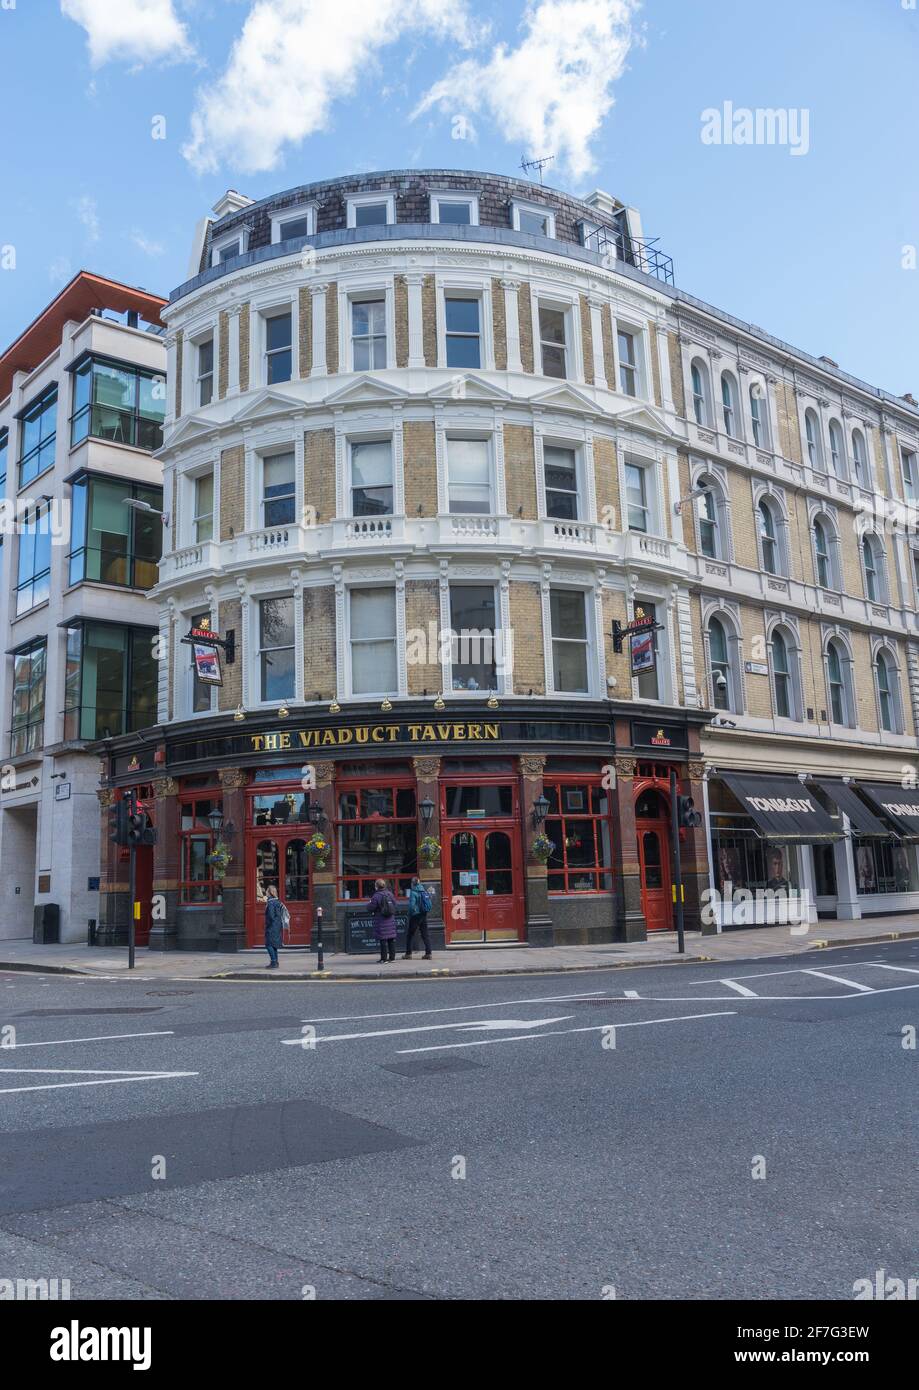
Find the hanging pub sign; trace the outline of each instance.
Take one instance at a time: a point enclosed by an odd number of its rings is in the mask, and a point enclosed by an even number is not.
[[[196,675],[199,680],[205,683],[222,686],[222,679],[219,653],[216,647],[209,646],[195,643],[193,647],[193,661]]]
[[[218,686],[222,686],[222,676],[219,649],[223,648],[227,664],[232,664],[235,660],[235,633],[230,629],[223,640],[210,626],[208,621],[204,620],[200,626],[193,627],[182,641],[192,646],[193,665],[197,678],[204,683]]]
[[[617,654],[622,652],[624,639],[628,636],[630,657],[630,670],[633,677],[655,669],[656,663],[656,643],[654,634],[664,626],[653,619],[646,619],[643,609],[636,607],[634,619],[624,626],[614,619],[612,626],[613,649]]]

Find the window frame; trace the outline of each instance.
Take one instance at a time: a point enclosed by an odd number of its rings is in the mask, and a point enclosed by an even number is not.
[[[854,727],[854,700],[851,685],[851,659],[840,638],[834,634],[826,641],[825,656],[825,667],[829,714],[831,724],[848,728]],[[839,692],[841,718],[836,718],[835,694]],[[838,671],[838,680],[833,677],[833,664],[834,660]]]
[[[163,489],[154,484],[136,480],[126,481],[114,475],[85,471],[71,479],[71,536],[66,556],[67,574],[65,587],[69,589],[80,584],[99,584],[120,589],[148,591],[158,583],[158,574],[150,576],[151,582],[147,584],[137,583],[139,565],[149,564],[156,570],[162,557],[162,521],[160,517],[160,553],[155,560],[139,554],[137,544],[138,528],[144,515],[132,508],[128,509],[128,523],[126,551],[124,558],[127,582],[123,584],[112,578],[94,578],[87,575],[87,558],[91,550],[88,541],[92,528],[95,486],[109,485],[132,499],[148,501],[153,505],[153,500],[142,496],[143,492],[155,494],[161,511],[163,504]],[[74,522],[82,514],[82,533],[79,537],[74,534]],[[83,500],[77,505],[75,489],[85,488]],[[81,572],[76,572],[76,560],[82,556]]]
[[[158,638],[158,628],[131,623],[108,622],[94,617],[73,621],[66,627],[65,667],[71,663],[72,655],[69,648],[72,635],[79,634],[79,679],[78,698],[75,703],[70,700],[65,677],[63,712],[63,739],[68,742],[97,742],[104,738],[118,737],[148,726],[142,711],[136,711],[132,700],[135,682],[136,648],[139,643],[153,644]],[[122,727],[107,734],[96,732],[89,734],[83,734],[86,639],[87,630],[100,629],[117,630],[124,638],[122,654],[122,686],[118,716]],[[156,697],[154,686],[151,713],[153,723],[156,719]],[[77,723],[76,733],[69,730],[69,723],[75,715]],[[95,717],[98,713],[99,705],[91,706]]]
[[[483,290],[465,290],[457,286],[444,286],[442,293],[443,333],[443,365],[456,372],[479,371],[486,368],[485,317],[485,296]],[[462,330],[450,329],[448,322],[448,305],[451,301],[472,302],[476,303],[478,318],[478,331],[473,334]],[[475,339],[478,345],[478,363],[473,365],[463,364],[452,364],[449,359],[451,338],[464,340]]]
[[[282,386],[295,380],[296,356],[296,331],[297,317],[291,303],[287,302],[259,309],[262,383],[265,388],[272,388]],[[285,317],[290,321],[290,340],[289,344],[269,349],[268,323]],[[269,376],[271,359],[278,357],[288,352],[290,356],[290,373],[288,377],[271,380]]]
[[[554,211],[548,206],[535,201],[513,198],[511,202],[511,225],[513,230],[531,235],[542,235],[550,239],[556,239],[556,223]],[[544,218],[546,230],[542,232],[527,232],[520,224],[520,212]]]
[[[721,425],[726,436],[736,440],[741,439],[737,380],[733,373],[727,369],[723,369],[720,374],[721,398]]]
[[[346,296],[347,314],[346,327],[347,359],[350,372],[364,374],[387,370],[393,363],[393,346],[391,342],[393,316],[390,309],[391,295],[388,287],[380,285],[362,290],[349,291]],[[383,305],[383,331],[363,334],[355,334],[354,309],[361,304]],[[360,367],[356,364],[355,341],[368,342],[374,348],[370,355],[375,357],[375,346],[381,339],[384,346],[384,361],[381,367],[372,361],[366,366]]]
[[[558,813],[547,812],[544,828],[547,834],[550,820],[560,824],[560,841],[547,862],[548,878],[561,876],[562,887],[548,887],[549,895],[577,899],[589,897],[608,896],[613,890],[615,873],[614,858],[613,794],[602,786],[602,778],[588,773],[566,773],[562,774],[543,774],[543,795],[551,800],[550,793],[554,792]],[[594,831],[595,863],[591,866],[586,865],[570,867],[567,862],[568,837],[566,821],[592,821]],[[570,789],[584,789],[587,793],[586,808],[581,813],[564,809],[564,792]],[[570,880],[579,875],[591,877],[595,886],[590,889],[571,889]],[[594,791],[606,796],[608,808],[606,812],[592,810]],[[606,848],[609,852],[609,866],[602,866],[599,862],[604,823],[606,828]],[[553,867],[551,862],[557,855],[561,849],[561,866]]]
[[[10,679],[11,701],[10,756],[14,757],[38,751],[44,747],[44,727],[48,694],[47,684],[48,668],[48,638],[44,636],[35,638],[12,652],[13,665]],[[17,726],[15,704],[17,691],[16,674],[16,661],[27,657],[30,661],[26,718]],[[34,657],[37,652],[43,653],[43,661],[37,683],[34,680]],[[33,684],[41,684],[41,699],[39,704],[33,704]],[[26,736],[22,747],[18,745],[17,736],[24,731]]]
[[[915,450],[899,445],[900,468],[904,497],[907,502],[912,503],[919,502],[919,453]]]
[[[388,698],[401,695],[400,646],[399,642],[400,620],[400,595],[396,582],[375,584],[362,581],[347,585],[345,590],[344,619],[345,628],[344,639],[347,656],[345,667],[348,694],[349,698],[364,700]],[[393,644],[395,683],[393,689],[379,689],[368,691],[356,691],[354,677],[354,645],[379,644],[384,641]],[[392,635],[364,637],[355,639],[352,634],[352,613],[354,594],[381,590],[390,591],[393,596],[393,619],[394,629]]]
[[[208,854],[212,853],[221,832],[215,832],[209,825],[206,830],[193,824],[190,829],[183,829],[185,806],[194,806],[199,802],[218,802],[223,809],[223,789],[219,786],[211,789],[199,788],[190,789],[186,792],[180,791],[178,798],[179,879],[178,886],[180,903],[184,906],[208,907],[222,902],[223,881],[215,878],[212,865],[210,876],[206,879],[192,879],[185,874],[188,864],[188,846],[192,840],[208,841]],[[207,897],[189,897],[189,889],[202,887],[207,888]],[[192,809],[192,821],[196,821],[197,813]]]
[[[259,595],[254,605],[256,674],[259,706],[270,708],[278,707],[296,699],[298,686],[297,653],[298,646],[296,634],[298,604],[293,593],[276,593]],[[288,601],[291,605],[292,643],[268,647],[262,645],[263,635],[262,612],[263,604]],[[265,668],[263,659],[266,653],[276,651],[293,652],[292,673],[292,687],[289,692],[276,696],[266,696]]]
[[[345,882],[356,882],[360,890],[361,879],[383,877],[390,886],[395,896],[408,896],[398,892],[399,880],[409,880],[417,874],[418,814],[418,790],[415,779],[411,775],[385,773],[380,775],[352,776],[345,775],[334,781],[334,817],[333,826],[335,857],[336,902],[362,901],[360,897],[343,897]],[[413,870],[390,875],[374,872],[367,875],[344,875],[343,863],[342,827],[362,825],[412,825],[415,830],[415,866]],[[415,798],[415,811],[409,816],[364,814],[363,794],[391,793],[394,813],[398,808],[398,792],[411,790]],[[342,816],[342,797],[354,793],[358,796],[358,817]]]
[[[617,379],[616,386],[618,393],[633,399],[645,399],[643,364],[644,360],[644,345],[643,330],[621,321],[617,318],[615,322],[615,336]],[[621,341],[624,337],[631,342],[633,351],[633,360],[624,361],[621,349]],[[631,372],[634,379],[634,391],[629,391],[625,383],[627,379],[623,374]]]
[[[693,419],[696,425],[705,428],[711,428],[710,389],[710,378],[708,369],[704,362],[698,357],[692,357],[689,364],[689,393],[692,405]],[[696,391],[696,379],[697,375],[701,391]]]
[[[345,497],[346,515],[348,519],[362,518],[369,519],[395,516],[396,492],[396,463],[394,441],[391,433],[380,432],[365,435],[360,433],[346,435],[345,466]],[[355,487],[353,469],[353,456],[355,447],[385,443],[389,445],[390,481],[388,485],[391,494],[389,511],[355,512],[354,501]]]
[[[539,355],[539,375],[554,381],[571,381],[576,379],[577,364],[574,349],[574,330],[573,307],[571,302],[558,300],[549,295],[537,294],[536,303],[536,329],[534,347],[538,347]],[[564,343],[559,344],[543,338],[541,318],[544,309],[548,312],[561,314],[564,333]],[[561,376],[545,371],[544,347],[561,351],[563,357],[564,369]]]
[[[215,336],[212,334],[193,341],[192,345],[195,355],[195,392],[197,404],[197,408],[202,409],[213,403],[215,397],[216,377]],[[210,370],[202,373],[201,364],[201,353],[206,348],[210,348],[211,357]],[[206,401],[204,397],[204,382],[210,382],[210,389]]]
[[[596,682],[595,677],[596,635],[595,631],[593,594],[590,589],[563,583],[550,583],[546,604],[549,620],[548,624],[547,661],[549,678],[548,689],[552,694],[571,699],[589,699],[594,695]],[[581,596],[585,631],[584,637],[573,637],[566,633],[556,634],[552,621],[552,598],[555,593],[576,594]],[[571,689],[558,685],[556,678],[556,645],[577,645],[583,649],[585,664],[585,690]]]
[[[297,524],[298,468],[297,450],[294,442],[289,443],[279,443],[275,446],[267,446],[257,454],[258,502],[259,506],[258,519],[262,530],[276,529]],[[266,497],[266,464],[272,460],[289,458],[292,462],[291,482],[290,491],[270,499]],[[268,521],[267,510],[269,506],[289,498],[292,503],[290,521]]]
[[[494,516],[497,508],[497,486],[494,443],[493,435],[474,431],[453,430],[447,429],[444,434],[444,489],[447,514],[453,516]],[[486,506],[482,511],[454,510],[451,503],[452,487],[450,461],[450,442],[476,442],[485,444],[487,468],[487,483],[489,494]],[[477,488],[484,484],[475,484]]]
[[[899,670],[892,654],[886,645],[878,645],[873,661],[875,690],[880,731],[895,734],[901,733],[903,728],[899,684]],[[882,691],[880,679],[880,669],[884,669],[886,686]],[[890,722],[884,723],[885,697],[888,702],[886,706]]]
[[[19,453],[17,473],[17,486],[19,490],[43,475],[55,466],[57,451],[57,418],[59,406],[58,382],[54,382],[45,388],[18,414],[19,426]],[[44,420],[49,417],[53,419],[53,429],[45,436],[40,425],[38,441],[26,451],[26,423],[33,414]],[[40,462],[46,448],[51,452],[51,460],[35,472],[26,473],[25,467],[33,458]]]
[[[51,502],[40,502],[25,511],[17,524],[18,543],[16,561],[15,580],[13,587],[15,612],[9,615],[13,621],[48,603],[51,596],[52,543],[51,518]],[[29,574],[23,579],[24,542],[30,540],[32,544],[31,566]],[[44,560],[43,547],[38,546],[38,537],[47,536],[47,564],[38,562]],[[22,606],[20,597],[27,590],[31,590],[31,600],[27,606]],[[46,582],[46,589],[35,598],[36,586]],[[42,531],[42,521],[47,524]],[[34,525],[34,531],[29,528]]]
[[[542,487],[541,491],[544,513],[544,519],[559,522],[563,525],[583,523],[587,520],[588,508],[586,481],[586,471],[583,446],[580,442],[552,437],[544,437],[542,447]],[[570,495],[565,488],[550,487],[546,472],[547,464],[546,454],[548,450],[565,451],[573,456],[574,488],[571,494],[574,499],[574,517],[567,517],[554,514],[550,509],[549,492]]]
[[[289,240],[297,240],[304,236],[316,236],[317,218],[317,204],[313,201],[306,201],[281,210],[275,211],[270,214],[271,229],[271,245],[283,244]],[[309,230],[305,233],[301,233],[299,237],[282,237],[281,230],[284,224],[290,222],[306,218]]]
[[[165,386],[165,374],[137,364],[113,358],[101,353],[86,352],[69,368],[72,379],[72,406],[76,406],[77,382],[88,367],[89,397],[85,405],[73,409],[69,418],[70,428],[70,450],[75,450],[91,439],[120,447],[128,447],[150,455],[162,447],[166,407],[165,388],[163,396],[161,417],[142,413],[141,394],[143,381]],[[111,368],[134,378],[133,404],[129,410],[114,406],[100,406],[94,399],[94,387],[95,369],[97,365]],[[109,439],[104,434],[94,433],[95,413],[99,408],[112,410],[120,417],[130,417],[129,439]],[[139,442],[144,425],[156,431],[152,448]],[[87,421],[87,433],[75,438],[77,422],[84,417]]]
[[[396,225],[395,200],[395,194],[391,192],[376,192],[348,195],[346,202],[346,228],[362,230],[368,227]],[[356,220],[357,207],[371,206],[376,204],[383,204],[386,208],[386,223],[363,224],[360,228]]]
[[[210,248],[210,267],[214,268],[228,263],[228,261],[245,255],[248,249],[249,231],[248,227],[240,227],[233,231],[226,232],[217,237],[212,237]],[[221,258],[221,253],[235,242],[237,246],[236,256]]]
[[[449,580],[447,599],[451,637],[449,657],[449,689],[452,696],[459,697],[472,694],[481,699],[483,691],[497,692],[500,687],[502,665],[499,659],[499,634],[501,630],[501,605],[499,589],[496,583],[487,579]],[[461,589],[482,589],[491,591],[493,622],[491,629],[492,639],[491,646],[493,673],[492,683],[487,686],[479,685],[473,690],[467,685],[455,686],[455,671],[464,664],[454,659],[461,650],[458,645],[462,640],[462,631],[473,631],[469,629],[456,630],[453,621],[453,600],[454,592]],[[468,668],[483,663],[465,663]]]
[[[781,624],[777,623],[772,629],[768,641],[768,658],[773,714],[774,718],[801,722],[799,691],[796,668],[797,649]],[[786,670],[778,668],[775,661],[775,643],[778,638],[781,642],[786,661]],[[778,677],[787,683],[780,688],[784,689],[788,713],[783,713],[780,706]]]
[[[429,219],[432,224],[445,226],[468,225],[479,226],[479,199],[478,194],[469,192],[432,190],[429,194]],[[439,213],[440,202],[447,203],[466,204],[470,211],[470,221],[466,223],[441,223]]]
[[[826,473],[826,462],[820,417],[812,406],[807,406],[804,412],[804,428],[806,452],[809,464],[813,470],[822,473]],[[810,428],[813,421],[814,429]]]

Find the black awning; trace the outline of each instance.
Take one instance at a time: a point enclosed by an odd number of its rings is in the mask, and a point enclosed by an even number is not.
[[[782,843],[807,843],[840,839],[843,835],[817,800],[797,778],[761,774],[724,772],[718,774],[754,822],[762,839]]]
[[[813,778],[812,780],[835,804],[839,810],[848,816],[853,834],[862,838],[879,838],[890,839],[895,838],[891,827],[877,818],[853,788],[843,782],[833,779]]]
[[[919,840],[919,790],[906,790],[896,784],[857,782],[858,789],[889,819],[903,838],[913,841]]]

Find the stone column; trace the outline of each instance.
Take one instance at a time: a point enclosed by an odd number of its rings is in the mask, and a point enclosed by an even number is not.
[[[554,944],[553,926],[549,910],[547,879],[547,867],[534,856],[532,849],[533,842],[544,826],[535,826],[533,812],[535,800],[542,794],[545,757],[541,755],[524,755],[519,758],[521,782],[521,809],[524,863],[525,867],[526,917],[527,941],[534,946],[550,946]]]
[[[240,391],[240,323],[241,305],[236,304],[230,307],[228,325],[228,368],[227,397],[233,397],[238,396]]]
[[[315,785],[309,796],[311,804],[320,806],[326,818],[321,827],[330,844],[330,853],[322,870],[312,866],[312,901],[314,916],[311,940],[313,947],[316,943],[315,918],[316,908],[323,909],[323,946],[331,951],[344,950],[344,905],[338,910],[336,876],[338,849],[334,839],[336,812],[334,789],[335,764],[331,759],[312,763]]]
[[[218,929],[218,952],[236,952],[246,946],[245,901],[245,828],[246,805],[245,788],[249,782],[246,770],[232,767],[219,770],[218,777],[222,790],[223,828],[222,835],[232,855],[222,885],[222,919]],[[229,824],[234,828],[231,832],[226,831]]]
[[[604,302],[601,298],[591,297],[589,301],[591,336],[594,367],[594,383],[598,388],[608,389],[605,361],[602,322],[602,311]]]
[[[845,833],[845,837],[835,842],[833,847],[837,894],[836,920],[859,920],[862,916],[862,909],[859,897],[850,822],[848,817],[843,813],[841,818]]]
[[[179,836],[180,818],[178,798],[179,784],[174,778],[158,778],[153,784],[155,801],[153,815],[156,832],[156,841],[153,851],[153,895],[149,949],[162,951],[177,949],[177,916],[180,894],[181,865]]]
[[[521,282],[511,279],[502,279],[501,284],[504,294],[507,353],[507,371],[523,372],[521,357],[518,294]]]
[[[423,324],[423,293],[424,275],[412,273],[406,275],[408,306],[408,351],[407,368],[421,368],[425,367]]]
[[[637,762],[632,756],[615,756],[616,788],[612,799],[613,821],[613,859],[618,883],[614,883],[615,901],[614,939],[624,941],[647,940],[647,929],[642,906],[640,867],[638,856],[633,783]],[[621,721],[623,737],[629,740],[628,721]]]
[[[328,374],[326,344],[326,295],[328,283],[313,284],[309,287],[312,298],[312,355],[311,376],[324,376]]]
[[[416,805],[428,797],[434,804],[434,812],[430,823],[424,824],[419,810],[417,824],[418,843],[426,835],[441,841],[440,826],[439,777],[441,761],[438,757],[419,757],[412,760],[417,783]],[[434,903],[428,918],[429,932],[433,949],[444,949],[446,945],[445,920],[444,913],[450,909],[450,901],[444,899],[442,885],[441,856],[430,866],[418,856],[418,875]]]

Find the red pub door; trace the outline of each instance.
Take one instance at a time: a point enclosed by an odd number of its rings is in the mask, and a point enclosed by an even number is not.
[[[248,830],[246,838],[246,944],[251,947],[264,945],[265,907],[268,887],[273,884],[290,914],[290,931],[285,938],[284,945],[309,945],[312,923],[310,856],[306,848],[307,836],[301,826],[287,830],[274,826]]]
[[[647,788],[638,795],[635,808],[638,858],[641,878],[642,909],[648,931],[672,930],[673,925],[673,909],[670,864],[670,825],[669,802],[659,790]]]

